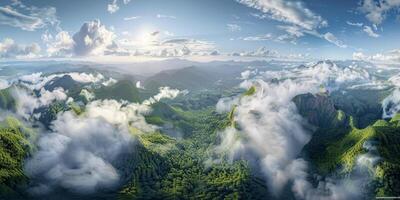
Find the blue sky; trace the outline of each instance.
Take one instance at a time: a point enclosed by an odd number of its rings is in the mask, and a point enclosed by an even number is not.
[[[71,1],[60,0],[2,0],[0,4],[0,59],[91,58],[105,57],[130,60],[136,57],[158,58],[181,57],[206,57],[210,59],[251,57],[263,58],[304,59],[310,58],[323,59],[359,59],[400,60],[398,54],[400,34],[400,19],[399,14],[400,0],[328,0],[324,1],[316,0],[173,0],[78,0]]]

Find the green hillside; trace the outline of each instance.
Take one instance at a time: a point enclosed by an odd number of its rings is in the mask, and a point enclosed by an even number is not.
[[[191,91],[205,89],[210,89],[214,87],[216,82],[218,78],[215,74],[209,73],[196,67],[188,67],[182,69],[166,71],[161,72],[153,76],[148,78],[144,83],[144,87],[149,90],[157,91],[159,87],[164,86],[168,86],[174,88],[180,89],[181,90],[188,89]]]
[[[28,156],[32,148],[30,143],[27,139],[35,136],[32,131],[22,125],[18,120],[14,118],[8,117],[4,121],[0,122],[0,199],[18,198],[19,194],[18,195],[17,189],[27,182],[27,178],[23,171],[23,163],[24,159]]]
[[[294,98],[293,101],[295,103],[299,113],[308,120],[311,124],[316,126],[320,128],[330,128],[342,126],[346,126],[345,125],[346,116],[344,112],[340,110],[336,110],[335,106],[332,100],[325,95],[327,94],[318,94],[314,95],[309,93],[307,94],[299,95]]]
[[[208,167],[205,165],[205,161],[209,159],[208,151],[216,137],[216,131],[225,127],[227,123],[226,116],[218,114],[211,110],[193,112],[189,115],[185,115],[186,119],[195,127],[191,136],[181,140],[177,140],[159,133],[139,133],[139,139],[141,143],[136,150],[132,162],[136,163],[132,169],[130,181],[120,190],[120,199],[186,199],[190,197],[201,199],[264,199],[268,196],[267,189],[264,182],[252,174],[249,167],[245,161],[238,161],[231,164],[226,163],[214,164]],[[171,114],[168,111],[160,114],[163,115],[166,113]]]
[[[126,80],[121,80],[114,84],[109,86],[104,86],[98,89],[94,90],[94,92],[96,99],[107,99],[124,100],[132,102],[140,102],[141,99],[140,96],[138,88],[137,89],[135,85],[132,81]]]
[[[12,97],[11,93],[12,87],[11,87],[4,89],[0,90],[0,108],[8,110],[14,110],[16,106],[16,102],[14,98]]]

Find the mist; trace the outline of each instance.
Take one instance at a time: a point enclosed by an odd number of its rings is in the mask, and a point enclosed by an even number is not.
[[[245,155],[250,152],[255,153],[259,160],[258,164],[266,178],[268,189],[276,198],[280,197],[285,188],[290,187],[295,197],[299,199],[347,199],[361,196],[363,177],[354,176],[349,179],[330,177],[318,180],[316,184],[309,181],[315,176],[309,173],[309,164],[299,156],[303,148],[310,140],[312,132],[304,127],[309,126],[305,120],[298,114],[297,109],[292,100],[296,95],[319,92],[321,85],[327,88],[331,91],[363,82],[371,79],[368,73],[350,68],[342,68],[326,63],[321,63],[314,66],[279,72],[262,72],[253,78],[245,80],[239,85],[246,90],[252,86],[256,87],[256,93],[250,96],[240,96],[236,98],[222,98],[217,105],[217,110],[226,111],[235,106],[234,119],[240,129],[229,127],[220,134],[221,143],[215,147],[215,153],[221,155],[228,154],[228,160],[232,161],[240,155]],[[213,162],[219,162],[218,158]]]

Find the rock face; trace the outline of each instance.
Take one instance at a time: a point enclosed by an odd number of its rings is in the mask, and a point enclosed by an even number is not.
[[[292,100],[296,105],[299,112],[303,117],[307,119],[309,123],[315,126],[322,128],[326,128],[335,127],[343,124],[346,120],[346,115],[341,111],[336,109],[332,100],[329,99],[326,94],[318,94],[314,95],[309,93],[305,94],[299,95]]]

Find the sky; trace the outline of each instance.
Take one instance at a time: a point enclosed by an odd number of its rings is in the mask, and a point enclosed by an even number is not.
[[[209,60],[252,58],[257,59],[351,59],[393,63],[400,63],[399,41],[400,37],[400,0],[234,0],[68,0],[1,0],[0,5],[0,60],[21,59],[76,59],[129,61],[170,58],[202,58]]]

